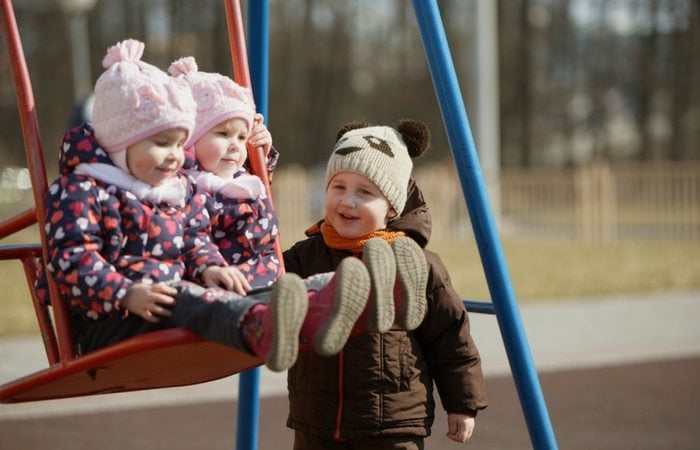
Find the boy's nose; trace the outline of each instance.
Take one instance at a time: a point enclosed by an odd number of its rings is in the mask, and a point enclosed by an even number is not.
[[[351,195],[346,195],[342,197],[341,202],[342,204],[347,206],[352,207],[356,206],[356,199],[354,195],[350,194]]]

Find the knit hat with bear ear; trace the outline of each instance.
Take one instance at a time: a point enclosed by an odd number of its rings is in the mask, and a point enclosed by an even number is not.
[[[413,165],[412,159],[424,153],[430,145],[430,134],[426,124],[413,120],[401,120],[396,128],[385,126],[369,126],[365,123],[352,122],[345,125],[338,131],[336,144],[327,166],[325,181],[326,189],[337,172],[351,172],[365,176],[377,186],[387,199],[397,214],[401,214],[406,202],[408,185]]]
[[[144,43],[131,39],[126,39],[109,48],[102,62],[106,70],[99,78],[95,85],[92,123],[97,140],[115,164],[123,170],[129,172],[126,162],[126,149],[130,146],[167,129],[182,128],[186,130],[189,138],[195,125],[196,107],[189,87],[181,81],[176,80],[158,68],[141,60],[144,49]]]
[[[197,115],[195,128],[189,143],[193,145],[216,125],[227,120],[237,118],[242,119],[247,123],[249,133],[252,128],[255,111],[255,107],[250,90],[239,85],[228,77],[217,73],[199,72],[195,59],[191,57],[184,57],[172,63],[168,71],[172,76],[185,81],[190,86],[197,105]]]

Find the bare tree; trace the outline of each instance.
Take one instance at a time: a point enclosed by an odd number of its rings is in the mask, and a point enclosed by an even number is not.
[[[692,82],[694,71],[699,60],[698,54],[699,48],[697,40],[689,39],[693,32],[697,35],[699,16],[698,6],[700,2],[696,1],[692,3],[684,2],[684,7],[676,2],[668,2],[664,3],[666,15],[672,18],[675,25],[670,34],[670,62],[669,66],[670,76],[669,85],[671,93],[670,115],[671,137],[669,152],[669,158],[673,160],[680,160],[690,153],[690,142],[687,123],[691,108],[694,93]]]
[[[518,50],[517,54],[519,71],[520,71],[516,84],[518,86],[519,98],[518,106],[519,126],[519,138],[521,150],[520,166],[527,167],[531,166],[532,152],[532,126],[533,106],[534,100],[532,94],[532,58],[531,54],[532,34],[529,19],[529,13],[531,6],[530,0],[521,0],[519,8],[519,15],[520,35],[518,38]]]

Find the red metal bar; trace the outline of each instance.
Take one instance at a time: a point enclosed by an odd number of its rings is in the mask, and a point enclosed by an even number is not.
[[[245,45],[246,41],[240,3],[238,0],[226,0],[225,4],[231,56],[234,73],[234,80],[242,86],[251,88],[251,82],[247,55],[247,51]]]
[[[36,279],[37,268],[36,264],[37,258],[41,258],[42,250],[40,244],[20,244],[18,245],[9,245],[0,247],[0,260],[20,260],[23,265],[26,278],[36,315],[49,364],[55,364],[60,360],[55,332],[52,324],[47,305],[43,304],[39,299],[35,289],[33,289]]]
[[[41,301],[38,296],[37,291],[33,288],[37,279],[37,258],[41,258],[41,248],[39,247],[33,252],[28,252],[22,259],[25,275],[34,307],[48,361],[50,365],[60,362],[60,355],[55,330],[52,324],[52,319],[49,310],[49,306]]]
[[[231,56],[233,65],[234,79],[239,85],[252,89],[247,56],[247,52],[245,46],[245,36],[241,10],[239,1],[235,0],[226,0],[225,5],[230,45]],[[249,152],[251,167],[254,173],[260,177],[267,188],[269,188],[269,183],[265,161],[265,157],[261,148],[256,148],[253,152]]]
[[[17,245],[7,245],[0,247],[0,260],[20,260],[24,258],[29,254],[41,255],[41,249],[40,245],[36,244],[19,244]]]
[[[246,41],[240,3],[238,0],[225,0],[225,5],[232,63],[233,63],[234,80],[242,86],[252,89],[247,53],[245,45]],[[261,147],[256,148],[249,146],[248,150],[251,166],[253,173],[260,177],[266,189],[269,199],[274,208],[274,204],[267,170],[266,159]],[[285,272],[279,231],[274,243],[276,256],[280,262],[279,271],[280,276]]]
[[[12,4],[10,0],[2,0],[0,13],[1,27],[11,65],[16,94],[25,149],[35,203],[36,219],[40,229],[40,236],[44,257],[47,261],[47,244],[44,229],[44,198],[48,188],[37,116],[35,101]],[[75,358],[69,325],[66,305],[60,301],[56,301],[52,304],[58,338],[60,356],[65,360]],[[52,279],[48,276],[50,297],[59,300],[58,291]]]
[[[0,223],[0,240],[6,237],[30,226],[37,222],[36,210],[32,208],[5,220]]]

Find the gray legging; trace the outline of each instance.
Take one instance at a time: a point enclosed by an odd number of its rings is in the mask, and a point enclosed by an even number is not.
[[[207,340],[215,341],[242,351],[251,353],[242,340],[241,324],[244,317],[250,308],[256,304],[268,302],[271,294],[271,288],[264,288],[253,292],[244,297],[222,289],[206,289],[193,283],[181,281],[169,283],[178,290],[175,303],[171,310],[171,316],[156,324],[150,323],[133,313],[126,318],[112,317],[95,320],[84,319],[78,316],[71,316],[71,323],[77,354],[83,354],[132,337],[152,331],[176,327],[185,327]]]

